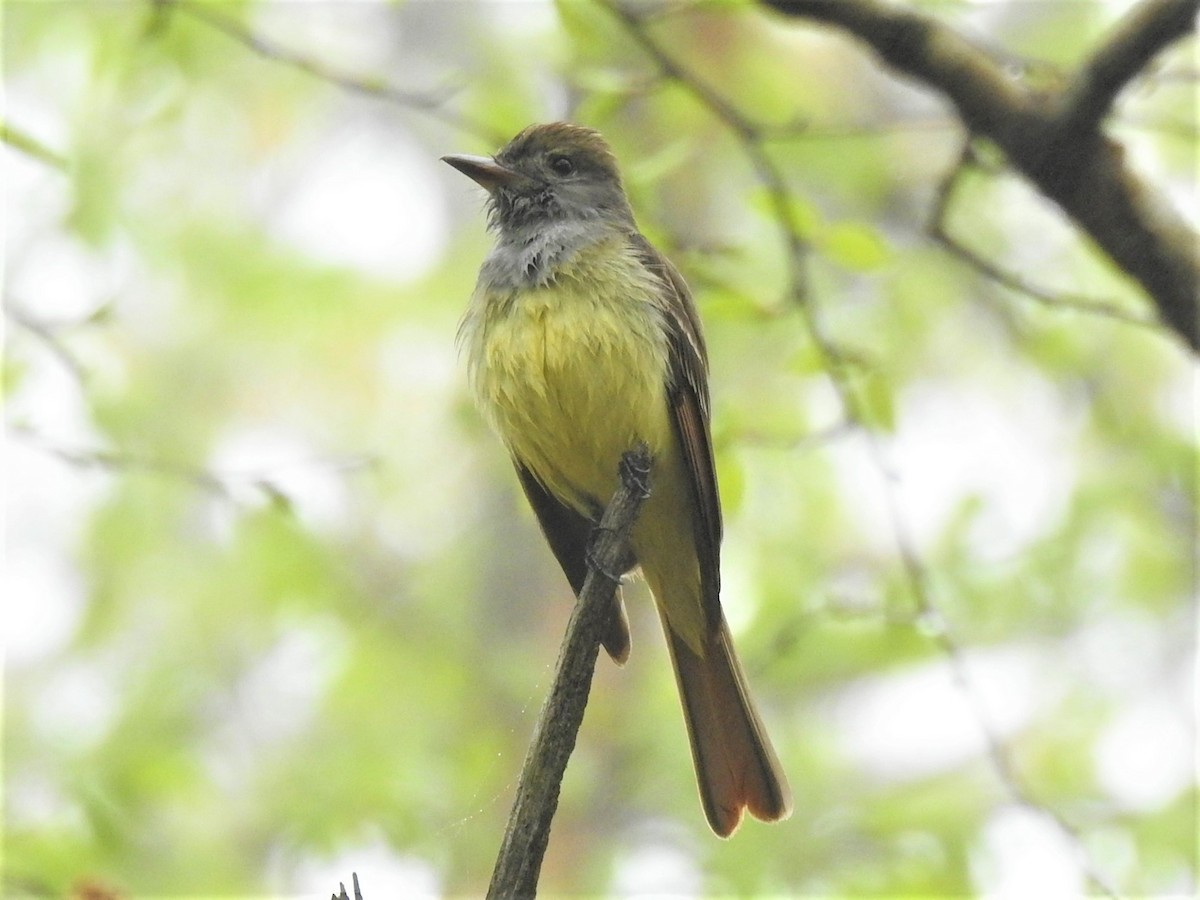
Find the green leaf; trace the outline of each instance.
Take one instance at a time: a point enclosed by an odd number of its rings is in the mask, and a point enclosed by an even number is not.
[[[796,232],[802,237],[807,237],[817,232],[822,228],[823,216],[818,206],[806,196],[791,194],[785,199],[786,211]],[[778,221],[785,211],[779,207],[780,199],[762,187],[749,192],[748,204],[750,208],[770,219]]]
[[[895,430],[895,406],[893,385],[883,374],[875,370],[865,370],[859,380],[858,401],[858,411],[868,425],[890,432]]]
[[[827,256],[847,269],[858,271],[867,271],[879,269],[888,262],[891,256],[890,248],[877,230],[862,222],[841,222],[827,228],[819,235],[818,246]]]

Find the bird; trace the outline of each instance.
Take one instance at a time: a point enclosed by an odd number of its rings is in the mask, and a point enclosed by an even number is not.
[[[496,241],[484,260],[458,333],[474,398],[509,453],[522,489],[551,549],[577,596],[587,575],[587,549],[605,502],[618,487],[618,464],[623,452],[644,441],[652,457],[652,489],[631,532],[629,569],[638,568],[648,584],[664,630],[677,683],[703,810],[714,834],[728,838],[740,825],[744,812],[769,823],[787,818],[793,809],[790,788],[749,690],[720,602],[720,547],[723,529],[711,434],[707,352],[696,304],[680,272],[640,233],[611,147],[598,131],[575,123],[557,122],[527,126],[493,156],[449,155],[441,158],[487,191],[488,226]],[[603,647],[619,666],[627,660],[631,645],[628,617],[619,590],[602,638]]]

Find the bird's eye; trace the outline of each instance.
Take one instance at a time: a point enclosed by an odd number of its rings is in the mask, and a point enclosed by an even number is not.
[[[573,174],[575,170],[575,165],[569,157],[564,155],[555,155],[550,160],[550,167],[554,173],[560,176],[567,176]]]

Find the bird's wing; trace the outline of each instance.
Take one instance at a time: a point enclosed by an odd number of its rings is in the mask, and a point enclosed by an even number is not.
[[[640,234],[633,236],[634,245],[643,263],[658,277],[665,300],[661,305],[668,329],[670,367],[667,390],[673,422],[689,473],[696,513],[693,522],[698,560],[701,572],[705,606],[711,627],[716,628],[721,620],[719,597],[720,584],[719,553],[723,527],[710,431],[710,404],[707,380],[707,355],[698,314],[686,283],[671,263]]]

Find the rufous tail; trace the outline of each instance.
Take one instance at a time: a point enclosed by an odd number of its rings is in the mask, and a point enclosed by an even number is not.
[[[792,808],[790,788],[748,692],[745,677],[735,654],[728,628],[724,620],[708,639],[701,657],[667,625],[666,631],[680,694],[703,808],[712,830],[720,837],[728,837],[738,828],[746,809],[754,817],[767,822],[788,818]]]

